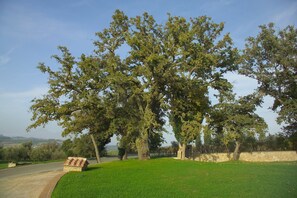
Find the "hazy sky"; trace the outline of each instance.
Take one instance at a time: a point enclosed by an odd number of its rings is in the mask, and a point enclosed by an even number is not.
[[[58,54],[57,45],[67,46],[74,55],[78,56],[82,53],[91,54],[94,49],[93,42],[96,38],[95,33],[108,26],[112,15],[116,9],[123,10],[130,18],[141,14],[145,11],[154,16],[158,23],[165,23],[168,14],[182,16],[187,18],[205,15],[212,17],[215,22],[225,22],[225,33],[230,32],[236,46],[242,50],[246,37],[258,35],[258,25],[275,22],[277,27],[283,28],[289,25],[296,25],[297,15],[297,1],[291,0],[251,0],[247,1],[225,0],[195,0],[180,1],[174,0],[103,0],[57,0],[35,0],[18,1],[14,0],[0,0],[0,134],[11,136],[17,136],[51,138],[61,138],[61,130],[53,123],[44,128],[33,130],[28,134],[25,130],[30,122],[31,113],[29,112],[30,102],[33,98],[42,96],[47,90],[47,76],[42,74],[36,67],[40,61],[54,68],[58,66],[50,57],[54,54]],[[257,86],[256,81],[234,74],[227,74],[228,79],[235,85],[235,92],[239,95],[245,95],[251,93]],[[280,128],[275,122],[276,114],[267,108],[272,104],[271,98],[266,98],[263,108],[259,108],[257,112],[265,119],[269,126],[269,131],[273,133],[278,132]],[[165,136],[168,142],[174,139],[172,135],[166,134]]]

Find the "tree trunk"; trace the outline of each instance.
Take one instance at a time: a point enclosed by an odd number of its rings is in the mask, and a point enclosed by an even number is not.
[[[100,163],[101,162],[99,153],[97,144],[93,135],[94,134],[90,134],[90,136],[92,140],[93,145],[95,150],[97,163]]]
[[[148,142],[148,135],[146,134],[144,135],[140,136],[142,137],[137,138],[136,143],[136,145],[138,153],[138,159],[141,160],[146,160],[150,159],[149,147]]]
[[[186,144],[184,143],[179,143],[179,147],[178,154],[177,158],[183,160],[187,157],[185,157],[186,148]]]
[[[239,160],[240,155],[240,151],[239,151],[241,143],[238,141],[234,142],[236,143],[236,145],[233,155],[233,160]]]
[[[126,148],[125,150],[125,154],[124,152],[123,160],[127,160],[128,158],[128,153]]]

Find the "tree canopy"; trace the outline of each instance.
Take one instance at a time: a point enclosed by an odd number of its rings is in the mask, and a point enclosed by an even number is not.
[[[219,103],[213,106],[213,108],[210,114],[210,118],[209,125],[211,129],[213,129],[216,134],[220,136],[222,143],[227,147],[228,143],[233,142],[236,144],[233,157],[234,160],[238,160],[240,151],[239,152],[240,146],[243,142],[244,138],[249,137],[255,137],[257,134],[259,138],[264,137],[267,130],[267,125],[263,118],[256,113],[256,107],[260,105],[262,101],[256,94],[249,95],[235,99],[235,95],[231,94]]]
[[[109,142],[110,137],[115,134],[119,137],[120,147],[126,150],[137,149],[139,159],[150,159],[150,149],[154,149],[163,141],[162,134],[165,130],[164,126],[166,115],[181,146],[184,159],[185,145],[200,137],[203,119],[212,118],[217,131],[223,133],[227,131],[235,140],[239,140],[244,133],[262,133],[266,125],[263,119],[254,113],[256,107],[261,99],[253,95],[227,101],[223,97],[219,98],[219,103],[212,108],[209,89],[217,90],[219,96],[226,96],[232,92],[232,84],[223,76],[228,72],[237,71],[240,58],[239,53],[228,33],[223,35],[224,23],[214,23],[210,17],[204,16],[188,19],[181,17],[174,17],[170,15],[164,24],[158,24],[153,17],[147,13],[139,16],[129,18],[122,11],[116,10],[112,18],[110,26],[96,33],[97,39],[94,43],[95,49],[92,55],[83,54],[78,58],[73,57],[66,47],[59,47],[62,56],[53,55],[59,66],[56,71],[41,62],[38,67],[40,71],[48,75],[49,91],[43,97],[34,99],[31,107],[33,123],[27,129],[43,126],[51,121],[57,121],[63,129],[62,135],[89,133],[95,142],[95,137],[104,143]],[[262,27],[262,31],[257,38],[249,38],[242,61],[241,68],[242,73],[258,80],[260,84],[259,92],[275,97],[274,109],[280,108],[279,115],[279,121],[289,122],[291,129],[296,123],[296,49],[296,30],[290,26],[276,35],[272,25]],[[226,117],[210,115],[216,111],[217,115],[226,113]],[[286,44],[291,47],[285,48]]]
[[[284,129],[289,133],[296,133],[297,127],[297,29],[293,26],[288,26],[281,30],[276,30],[275,25],[272,23],[260,26],[260,31],[257,36],[247,38],[246,47],[244,51],[243,62],[239,72],[258,81],[259,86],[257,90],[265,95],[273,96],[275,102],[271,108],[278,113],[277,123],[285,123],[286,125]]]

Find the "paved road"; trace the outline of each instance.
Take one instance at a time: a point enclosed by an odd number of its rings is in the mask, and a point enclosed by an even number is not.
[[[48,172],[53,171],[62,171],[63,169],[63,162],[53,162],[51,163],[40,164],[30,165],[18,166],[14,168],[2,169],[0,171],[0,180],[9,177],[17,177],[25,175],[40,173]],[[117,160],[119,158],[115,157],[102,157],[101,160],[103,163]],[[97,162],[94,160],[87,160],[91,163],[89,164],[94,164]]]
[[[14,168],[12,168],[4,169],[0,170],[0,180],[5,179],[7,179],[7,177],[19,177],[24,175],[35,174],[44,172],[57,171],[62,171],[63,167],[63,162],[51,162],[53,163],[40,164],[30,165],[18,166]]]
[[[0,198],[11,198],[38,198],[41,193],[50,181],[54,179],[57,175],[61,175],[63,167],[63,162],[55,162],[51,163],[41,164],[21,166],[13,168],[5,169],[0,170]],[[110,157],[106,158],[101,159],[103,163],[105,162],[114,161],[118,159],[115,157]],[[97,163],[93,160],[89,160],[90,164]]]

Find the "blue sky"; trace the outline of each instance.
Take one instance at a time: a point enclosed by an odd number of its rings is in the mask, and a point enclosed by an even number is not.
[[[123,11],[130,17],[140,15],[145,11],[154,16],[158,23],[165,23],[168,14],[182,16],[187,18],[205,15],[212,17],[215,22],[225,22],[225,33],[230,32],[236,46],[241,49],[244,47],[245,37],[258,35],[258,25],[275,22],[277,27],[283,28],[289,25],[297,25],[297,1],[291,0],[251,0],[247,1],[225,0],[210,0],[206,1],[196,0],[181,1],[173,0],[133,0],[110,0],[106,1],[94,0],[58,0],[39,1],[29,0],[25,1],[7,0],[0,0],[0,134],[11,136],[19,136],[49,138],[60,138],[61,131],[54,122],[43,128],[39,128],[28,133],[24,130],[30,123],[31,112],[29,112],[30,102],[34,97],[39,97],[47,92],[47,76],[43,75],[36,68],[39,62],[44,62],[53,68],[57,68],[56,63],[49,57],[58,53],[57,45],[67,46],[74,55],[78,56],[82,53],[91,54],[94,49],[93,42],[96,38],[94,34],[109,25],[113,13],[117,8]],[[256,81],[234,74],[230,74],[226,76],[234,85],[237,95],[245,95],[252,92],[257,86]],[[279,132],[280,127],[275,122],[276,114],[267,108],[272,104],[272,99],[267,97],[263,106],[256,111],[267,121],[271,133]],[[172,135],[166,134],[165,136],[168,142],[174,139]]]

